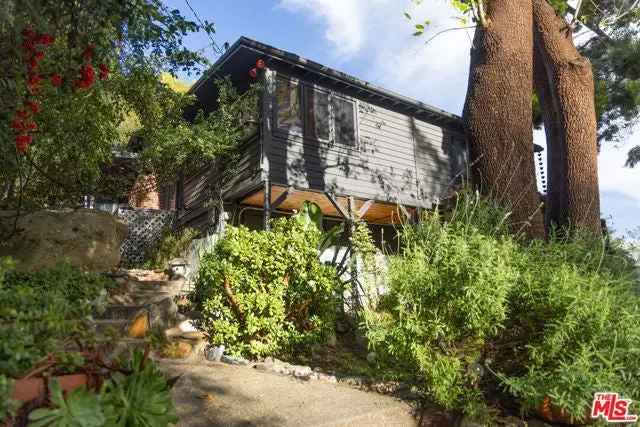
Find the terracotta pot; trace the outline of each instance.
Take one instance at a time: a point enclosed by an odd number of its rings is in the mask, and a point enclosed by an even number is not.
[[[590,418],[590,413],[589,409],[585,409],[585,415],[582,420],[578,423],[572,420],[569,414],[564,410],[553,404],[552,399],[548,396],[546,396],[538,407],[538,415],[546,421],[553,423],[559,423],[569,425],[589,425],[594,423],[594,420]]]
[[[57,379],[60,386],[63,392],[69,392],[75,389],[83,386],[87,386],[88,382],[88,376],[85,374],[71,374],[59,376],[53,378]]]
[[[29,378],[25,379],[14,380],[11,398],[14,400],[25,402],[33,400],[43,396],[45,393],[45,384],[43,378]]]
[[[44,379],[41,377],[33,377],[35,378],[19,379],[14,381],[13,389],[11,398],[23,402],[31,401],[44,396],[46,392],[45,383]],[[86,386],[88,382],[88,376],[85,374],[71,374],[54,377],[49,381],[56,378],[63,392],[68,392],[82,386]]]

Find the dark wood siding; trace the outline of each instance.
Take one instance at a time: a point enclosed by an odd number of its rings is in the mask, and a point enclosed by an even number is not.
[[[428,205],[446,193],[456,175],[465,168],[466,150],[463,136],[458,132],[363,101],[350,98],[356,102],[356,147],[304,137],[299,133],[287,132],[275,129],[268,147],[271,179],[273,183],[355,196],[362,198],[396,202],[414,206]]]
[[[260,167],[258,135],[257,134],[242,145],[240,158],[229,178],[220,177],[215,175],[213,166],[207,166],[195,174],[184,179],[182,194],[182,209],[179,218],[179,225],[197,228],[203,230],[211,225],[212,216],[211,195],[211,190],[214,180],[225,179],[223,190],[223,195],[226,201],[232,201],[255,186],[260,180]]]

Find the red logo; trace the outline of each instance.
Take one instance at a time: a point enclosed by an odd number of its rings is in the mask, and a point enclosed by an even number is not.
[[[598,392],[600,393],[595,393],[591,411],[591,418],[595,419],[601,416],[609,423],[630,422],[635,422],[638,420],[638,416],[629,414],[629,407],[632,401],[629,399],[624,399],[619,397],[618,393],[606,392]]]

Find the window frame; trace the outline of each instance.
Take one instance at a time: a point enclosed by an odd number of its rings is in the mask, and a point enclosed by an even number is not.
[[[272,113],[274,125],[272,131],[290,135],[300,136],[304,139],[323,143],[331,147],[341,147],[348,150],[356,151],[360,151],[361,147],[359,135],[359,100],[337,91],[284,74],[276,72],[274,77],[273,109]],[[279,107],[277,96],[277,83],[278,79],[286,81],[297,86],[300,94],[301,120],[301,129],[285,129],[280,127],[278,119]],[[319,138],[309,134],[308,129],[309,124],[307,118],[307,113],[308,101],[307,90],[311,90],[321,92],[328,95],[329,125],[329,139]],[[335,114],[333,106],[334,97],[353,104],[354,144],[350,145],[342,143],[338,143],[336,139],[336,127]]]
[[[358,100],[340,93],[332,92],[332,96],[330,98],[331,124],[332,134],[332,142],[335,146],[339,146],[358,151],[360,151],[359,131],[358,114]],[[354,144],[350,145],[338,142],[336,139],[336,135],[335,131],[336,127],[335,114],[333,106],[333,101],[334,97],[341,100],[352,103],[353,105]]]
[[[305,118],[304,87],[303,83],[298,79],[277,73],[274,78],[273,107],[273,113],[274,131],[295,135],[304,136],[305,126]],[[287,129],[280,127],[279,116],[279,106],[277,92],[278,79],[284,81],[298,88],[298,99],[300,110],[300,127],[290,128]]]

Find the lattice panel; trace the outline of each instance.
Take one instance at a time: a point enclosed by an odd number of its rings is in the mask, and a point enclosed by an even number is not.
[[[164,229],[173,226],[175,215],[173,211],[146,209],[138,209],[134,210],[120,210],[117,215],[128,225],[128,235],[121,247],[121,267],[130,268],[140,266],[144,260],[145,253],[157,243],[161,239]]]

